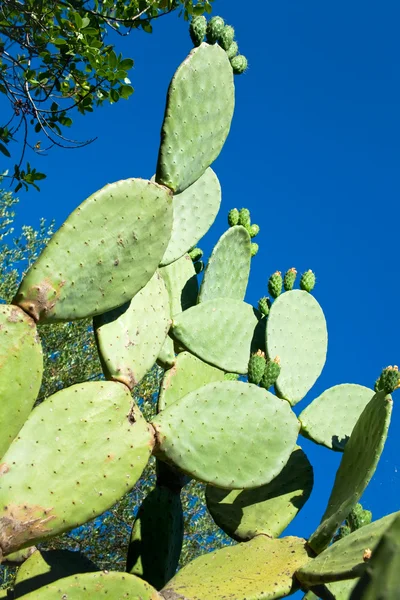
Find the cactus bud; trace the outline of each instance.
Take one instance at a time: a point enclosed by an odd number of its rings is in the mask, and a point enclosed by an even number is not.
[[[218,40],[220,46],[226,51],[227,51],[233,42],[235,33],[234,28],[226,24]]]
[[[250,212],[247,208],[242,208],[239,212],[239,224],[246,228],[250,226],[251,222],[250,217]]]
[[[225,24],[222,18],[218,16],[213,16],[208,23],[206,31],[206,39],[209,44],[215,44],[222,34]]]
[[[239,50],[237,42],[233,41],[232,43],[226,51],[227,55],[230,60],[234,58],[238,53]]]
[[[201,273],[204,269],[204,264],[202,260],[195,262],[194,265],[195,270],[196,274],[197,274]]]
[[[238,225],[239,221],[239,213],[238,209],[234,208],[230,210],[228,214],[228,223],[230,227]]]
[[[280,372],[280,359],[277,355],[273,360],[267,360],[264,372],[260,382],[260,386],[268,390],[272,385],[274,385],[279,376]]]
[[[295,268],[290,268],[285,274],[283,282],[284,290],[289,291],[293,289],[295,281],[297,276],[297,272]]]
[[[383,391],[387,394],[390,394],[394,391],[400,387],[400,374],[397,365],[389,366],[383,370],[380,376],[375,384],[375,391]]]
[[[250,358],[248,366],[248,382],[254,384],[258,385],[260,382],[265,370],[266,364],[265,354],[260,350],[258,350],[257,353],[253,354]]]
[[[236,381],[239,379],[239,375],[235,373],[225,373],[224,380],[229,381]]]
[[[260,228],[257,224],[253,224],[248,227],[248,231],[250,235],[251,238],[253,238],[259,233],[260,229]]]
[[[276,298],[281,294],[283,281],[282,280],[281,272],[277,271],[269,278],[268,285],[268,290],[270,294],[273,298]]]
[[[195,262],[202,258],[203,254],[203,252],[200,248],[196,247],[189,251],[189,255],[193,262]]]
[[[234,74],[239,75],[243,73],[247,70],[248,66],[248,62],[246,57],[243,55],[237,55],[232,58],[230,62],[233,70]]]
[[[352,531],[355,531],[366,525],[370,524],[372,520],[372,515],[371,511],[364,510],[361,504],[357,503],[348,516],[346,520]]]
[[[270,309],[271,305],[271,301],[268,297],[264,297],[259,300],[258,304],[258,308],[261,313],[265,316],[268,316]]]
[[[315,275],[312,270],[308,270],[308,271],[302,274],[300,282],[300,288],[305,291],[310,292],[312,291],[315,285],[316,280]]]
[[[251,243],[251,257],[253,257],[258,253],[259,247],[257,243]]]
[[[333,540],[333,542],[336,542],[343,538],[352,533],[351,529],[348,525],[344,524],[338,530],[338,531]]]
[[[196,46],[200,46],[204,39],[206,33],[207,27],[207,19],[203,16],[198,16],[193,18],[190,24],[189,30],[190,36],[195,47]]]

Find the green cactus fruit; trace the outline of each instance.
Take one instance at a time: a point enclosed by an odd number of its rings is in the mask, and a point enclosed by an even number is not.
[[[371,523],[372,519],[372,514],[370,510],[365,510],[361,504],[357,503],[351,511],[346,519],[352,531],[358,530],[362,527]]]
[[[198,358],[188,352],[182,352],[177,356],[175,366],[166,372],[162,381],[158,401],[158,412],[162,411],[168,406],[184,397],[189,393],[209,383],[224,380],[224,372],[202,361]]]
[[[176,360],[174,348],[174,343],[171,337],[168,334],[156,360],[157,364],[162,368],[166,370],[174,366]]]
[[[238,374],[234,373],[225,373],[224,378],[225,381],[236,381],[238,380],[240,376]]]
[[[234,88],[232,68],[225,51],[217,45],[211,46],[204,43],[194,49],[179,67],[170,84],[161,137],[161,143],[158,159],[156,181],[170,188],[178,195],[199,179],[220,153],[229,132],[234,110]],[[186,249],[193,245],[192,241]]]
[[[226,51],[227,55],[230,60],[232,59],[238,54],[239,50],[238,45],[236,41],[233,41],[232,43]]]
[[[268,390],[271,386],[275,384],[279,376],[281,368],[280,365],[280,359],[278,355],[272,360],[267,360],[263,374],[260,381],[260,386]]]
[[[352,533],[352,530],[348,525],[344,524],[339,527],[339,528],[334,538],[333,537],[333,542],[336,542],[348,535]]]
[[[114,310],[94,318],[93,324],[98,351],[104,375],[107,379],[123,383],[131,390],[139,383],[154,364],[163,346],[171,323],[168,293],[163,279],[157,271],[145,287],[140,290],[130,302]]]
[[[240,488],[247,489],[263,485],[276,477],[287,462],[295,446],[299,427],[297,419],[289,404],[259,387],[238,381],[221,381],[208,384],[188,394],[170,405],[153,419],[152,424],[155,430],[157,442],[154,451],[156,458],[175,465],[185,473],[201,481],[220,487],[230,489]],[[254,426],[253,415],[257,415],[257,427]],[[234,451],[232,451],[232,440],[234,440]]]
[[[199,260],[203,257],[203,252],[200,248],[196,247],[192,249],[188,253],[193,262],[195,262]]]
[[[317,529],[309,539],[309,545],[318,554],[327,547],[336,530],[359,500],[375,471],[386,440],[392,411],[392,399],[383,392],[378,392],[367,405],[360,416],[345,447],[340,465],[336,475],[335,481],[326,510]],[[367,528],[363,527],[360,531]]]
[[[315,275],[312,270],[308,270],[308,271],[302,274],[300,281],[300,289],[310,293],[314,288],[315,286],[316,280]]]
[[[230,60],[233,71],[235,75],[239,75],[244,73],[247,69],[248,67],[248,63],[247,59],[244,55],[240,55],[240,54],[235,56]]]
[[[34,321],[26,313],[16,306],[0,305],[0,423],[0,460],[30,414],[40,389],[43,371],[43,356],[39,336]]]
[[[315,442],[337,451],[343,451],[357,421],[365,407],[370,401],[374,394],[372,389],[356,384],[341,384],[328,389],[310,403],[299,416],[301,424],[301,434]]]
[[[393,366],[390,366],[384,369],[381,374],[375,385],[375,391],[383,391],[387,394],[390,394],[400,387],[400,375],[397,364]]]
[[[267,316],[268,316],[270,309],[271,305],[271,301],[268,297],[264,297],[259,300],[258,304],[258,308],[262,315]]]
[[[296,572],[296,577],[302,583],[308,586],[331,583],[332,582],[359,577],[366,571],[368,556],[374,550],[384,532],[390,529],[395,520],[400,517],[400,511],[386,516],[348,535],[331,545],[318,556],[306,564]]]
[[[258,253],[259,247],[257,243],[251,243],[251,257],[253,257]]]
[[[109,508],[135,485],[148,461],[154,442],[154,436],[139,409],[133,402],[127,387],[121,383],[98,381],[75,385],[60,391],[48,398],[31,413],[20,432],[2,459],[1,469],[0,544],[0,557],[78,526],[99,515]]]
[[[219,210],[221,201],[221,188],[218,178],[212,169],[208,168],[201,177],[181,193],[173,195],[173,218],[172,233],[167,248],[161,261],[161,266],[169,265],[184,255],[189,249],[193,249],[199,241],[207,232],[214,222]]]
[[[205,266],[204,262],[203,261],[199,261],[194,264],[195,271],[197,275],[201,273],[204,270]]]
[[[297,446],[290,456],[289,460],[279,475],[272,480],[269,484],[249,490],[233,490],[228,493],[224,490],[208,485],[206,489],[206,495],[207,507],[217,525],[236,541],[246,541],[258,535],[263,534],[272,537],[279,537],[305,504],[311,493],[313,486],[313,469],[302,449]]]
[[[282,279],[281,272],[280,271],[276,271],[275,273],[270,276],[268,283],[268,290],[271,296],[275,299],[281,294],[282,290],[283,281]]]
[[[202,16],[197,16],[193,18],[190,24],[189,29],[190,36],[194,46],[200,46],[204,39],[206,33],[207,27],[207,21],[205,17],[201,15]]]
[[[250,227],[251,223],[250,210],[246,208],[241,208],[239,212],[239,223],[237,224],[241,225],[246,228]]]
[[[217,298],[213,300],[202,302],[175,317],[172,326],[172,336],[189,351],[205,361],[227,372],[235,372],[241,374],[246,374],[255,330],[259,322],[252,306],[243,302],[229,298]]]
[[[238,209],[234,208],[230,210],[228,214],[228,223],[230,227],[231,227],[235,226],[239,224],[239,213]]]
[[[224,20],[218,16],[213,16],[210,20],[207,25],[206,34],[206,40],[208,44],[215,44],[221,36],[225,26]]]
[[[171,318],[180,313],[195,305],[197,301],[198,291],[198,282],[195,267],[189,255],[185,254],[181,258],[165,267],[160,268],[159,271],[165,283],[168,292]]]
[[[291,268],[284,274],[283,284],[285,291],[289,291],[293,289],[295,281],[297,276],[297,272],[295,268]]]
[[[164,253],[171,235],[172,221],[172,194],[164,187],[143,179],[129,179],[108,185],[85,200],[67,219],[50,241],[24,278],[13,301],[37,321],[46,322],[69,321],[104,313],[120,306],[131,299],[153,276]]]
[[[266,536],[260,535],[246,543],[226,547],[199,557],[180,570],[161,592],[164,600],[187,599],[215,600],[225,598],[235,600],[269,600],[283,598],[299,589],[299,585],[293,577],[293,572],[309,560],[305,539],[290,537],[280,539],[270,539]]]
[[[249,232],[251,238],[253,238],[259,234],[260,228],[257,224],[253,224],[248,228],[248,232]]]
[[[99,570],[94,563],[79,552],[66,550],[56,550],[44,551],[36,550],[18,569],[14,585],[14,599],[19,598],[31,592],[38,591],[43,587],[66,577],[83,573],[95,572]]]
[[[264,373],[266,365],[265,353],[260,350],[253,354],[250,358],[248,368],[248,382],[257,385],[259,384]]]
[[[143,579],[155,588],[160,589],[171,579],[176,572],[182,547],[183,537],[183,517],[182,506],[179,492],[174,491],[162,486],[156,486],[145,498],[140,507],[132,528],[128,550],[126,571]]]
[[[235,34],[235,32],[234,28],[226,24],[218,40],[219,45],[226,51],[228,50],[233,42]]]
[[[234,226],[227,230],[221,237],[214,248],[205,271],[199,294],[198,302],[202,302],[211,300],[215,298],[231,298],[239,300],[243,300],[246,293],[250,271],[251,253],[251,248],[250,237],[247,231],[242,226]]]

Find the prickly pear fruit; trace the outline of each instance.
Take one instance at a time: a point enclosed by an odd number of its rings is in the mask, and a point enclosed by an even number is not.
[[[282,285],[283,283],[281,273],[280,271],[276,271],[269,279],[268,284],[268,290],[270,294],[273,298],[276,298],[281,294],[282,290]]]
[[[196,46],[200,46],[204,39],[206,33],[207,27],[207,19],[203,16],[198,16],[193,18],[190,24],[189,30],[190,36],[195,47]]]
[[[258,349],[257,353],[253,354],[250,358],[248,368],[248,381],[249,383],[258,385],[260,382],[265,370],[266,364],[265,353]]]
[[[288,291],[292,290],[297,276],[297,272],[295,268],[290,268],[285,274],[283,281],[283,285],[285,290]]]
[[[250,211],[245,208],[241,208],[239,212],[239,220],[238,224],[241,225],[246,228],[250,227],[251,222],[250,217]]]
[[[337,533],[333,539],[333,542],[336,542],[340,540],[348,535],[352,533],[352,531],[350,527],[348,525],[344,524],[339,528]]]
[[[225,381],[237,381],[239,378],[239,374],[233,373],[225,373],[224,378]]]
[[[271,305],[271,301],[268,297],[264,297],[259,300],[258,304],[258,308],[261,313],[265,316],[268,316],[270,309]]]
[[[204,269],[204,262],[200,260],[195,263],[194,262],[194,267],[196,274],[200,274]]]
[[[233,42],[235,33],[234,28],[226,24],[218,40],[220,46],[226,51],[228,50]]]
[[[316,280],[315,275],[312,270],[308,270],[308,271],[302,274],[300,282],[300,288],[305,291],[310,292],[312,291],[315,285]]]
[[[200,248],[194,247],[196,248],[192,248],[189,252],[189,255],[193,262],[195,262],[202,258],[203,254],[203,252]]]
[[[239,221],[239,213],[238,209],[234,208],[230,210],[228,214],[228,223],[230,227],[238,225]]]
[[[251,243],[251,248],[250,246],[251,252],[251,257],[253,257],[258,253],[259,247],[257,243]]]
[[[233,41],[232,43],[226,51],[227,55],[230,60],[234,58],[238,53],[239,50],[237,42]]]
[[[372,513],[368,510],[364,510],[361,504],[357,503],[350,513],[347,518],[347,522],[351,529],[351,531],[355,531],[366,525],[370,524],[372,520]]]
[[[236,55],[230,60],[231,64],[234,74],[239,75],[243,73],[247,70],[248,66],[248,62],[246,57],[243,55]]]
[[[264,372],[260,382],[260,386],[268,390],[272,385],[274,385],[279,376],[280,372],[280,360],[278,356],[271,360],[267,360]]]
[[[215,16],[209,21],[207,26],[206,33],[206,39],[209,44],[215,44],[218,40],[222,34],[225,24],[223,19],[219,16]]]
[[[260,229],[260,228],[257,224],[253,224],[248,227],[248,231],[250,235],[251,238],[253,238],[259,233]]]
[[[398,388],[400,387],[400,375],[397,364],[393,366],[389,366],[383,370],[380,376],[375,384],[375,392],[382,391],[388,394],[390,394]]]

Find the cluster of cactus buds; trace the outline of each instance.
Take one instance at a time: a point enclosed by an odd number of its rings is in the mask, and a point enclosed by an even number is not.
[[[397,365],[389,366],[384,369],[375,384],[375,391],[383,391],[388,394],[390,394],[400,387],[400,373]]]

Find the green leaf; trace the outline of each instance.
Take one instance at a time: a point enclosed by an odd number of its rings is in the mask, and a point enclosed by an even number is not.
[[[126,99],[128,99],[133,92],[134,91],[132,86],[126,85],[122,85],[118,90],[121,97],[121,98]]]
[[[58,46],[66,45],[67,43],[67,41],[65,39],[61,38],[57,38],[54,42],[55,45]]]
[[[114,89],[111,89],[110,91],[110,95],[111,99],[114,103],[118,102],[119,98],[120,100],[120,95],[118,91]]]
[[[130,70],[132,67],[133,69],[134,62],[133,60],[129,58],[124,58],[119,64],[119,69],[124,70]]]
[[[75,23],[78,29],[81,29],[83,24],[83,22],[81,16],[80,17],[79,13],[74,13],[73,15]]]
[[[82,20],[81,30],[82,29],[88,28],[87,27],[90,23],[90,19],[88,17],[84,17]]]
[[[0,144],[0,152],[2,152],[6,157],[10,157],[11,156],[9,151],[8,150],[3,144]]]
[[[109,54],[108,57],[108,61],[109,65],[113,70],[117,65],[117,63],[118,61],[116,53],[112,50]]]

